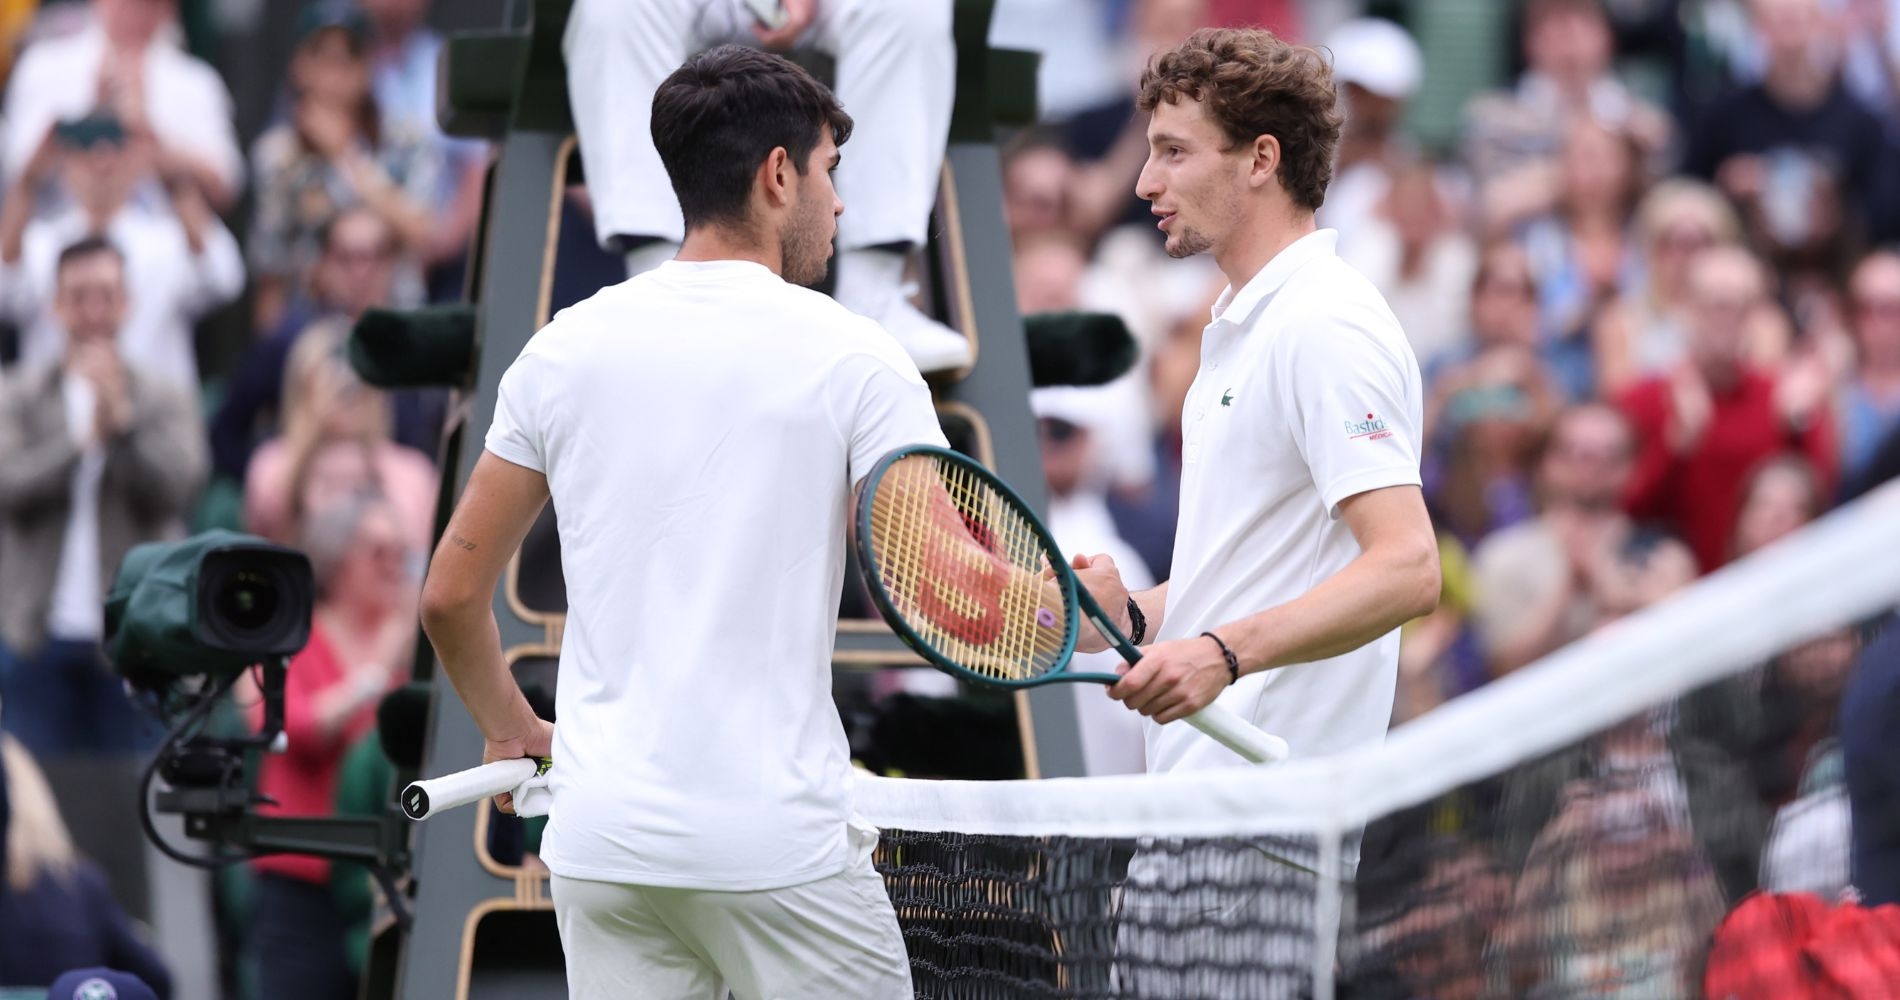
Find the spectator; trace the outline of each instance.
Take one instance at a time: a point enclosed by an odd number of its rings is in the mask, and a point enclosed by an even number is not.
[[[254,322],[260,332],[277,328],[292,297],[306,293],[324,224],[344,210],[363,205],[381,217],[396,234],[407,264],[397,272],[396,302],[413,305],[422,299],[421,273],[414,262],[430,245],[443,168],[438,152],[426,135],[384,118],[371,87],[366,29],[357,16],[327,17],[313,6],[301,20],[301,34],[290,65],[293,104],[289,121],[273,126],[257,139],[251,154],[258,188],[256,213],[248,245],[256,290]]]
[[[1723,893],[1707,853],[1692,835],[1681,809],[1635,781],[1596,778],[1577,780],[1565,788],[1560,807],[1531,848],[1494,956],[1503,976],[1493,995],[1529,997],[1593,995],[1608,981],[1624,996],[1684,997],[1694,995],[1710,938],[1724,911]]]
[[[1100,389],[1062,388],[1035,389],[1031,402],[1038,419],[1042,463],[1049,489],[1047,525],[1065,554],[1108,554],[1131,587],[1152,587],[1156,581],[1141,557],[1119,534],[1107,507],[1108,472],[1099,453],[1097,427],[1113,421],[1114,400]],[[1145,747],[1139,719],[1097,691],[1078,689],[1076,694],[1083,753],[1088,775],[1145,772]],[[1078,655],[1075,670],[1114,673],[1126,662],[1113,650]]]
[[[675,256],[684,230],[680,207],[662,193],[670,189],[644,114],[628,115],[628,104],[645,107],[662,81],[699,47],[735,39],[755,40],[775,49],[811,43],[836,57],[838,97],[856,119],[857,147],[877,152],[844,157],[838,170],[837,190],[850,209],[840,220],[834,294],[849,309],[879,321],[925,373],[965,367],[972,358],[969,341],[912,306],[902,280],[911,250],[922,245],[939,182],[954,90],[954,56],[950,0],[820,0],[791,6],[792,21],[773,30],[755,27],[743,4],[672,0],[580,0],[574,5],[564,40],[572,108],[602,246],[625,251],[630,275],[638,275]]]
[[[1349,243],[1343,230],[1341,254],[1380,289],[1419,358],[1433,358],[1456,348],[1468,328],[1467,300],[1478,265],[1478,252],[1471,238],[1458,226],[1458,214],[1443,190],[1436,168],[1426,160],[1386,166],[1379,182],[1385,190],[1370,216],[1356,221]]]
[[[1027,238],[1015,249],[1014,272],[1019,313],[1025,315],[1078,309],[1082,281],[1088,262],[1084,248],[1072,237],[1058,231]]]
[[[1461,380],[1460,370],[1486,351],[1500,346],[1534,350],[1539,346],[1536,283],[1527,257],[1518,244],[1501,239],[1486,246],[1478,256],[1476,271],[1473,275],[1466,314],[1469,321],[1468,335],[1460,338],[1461,343],[1440,354],[1423,359],[1425,381],[1429,387],[1447,379]]]
[[[287,362],[295,346],[306,333],[321,330],[330,341],[341,343],[358,317],[369,308],[390,305],[399,251],[394,233],[383,219],[367,208],[345,209],[321,228],[319,239],[322,250],[311,276],[310,295],[293,299],[279,327],[240,360],[210,431],[215,471],[222,477],[242,483],[258,441],[279,430]],[[400,442],[432,455],[437,443],[437,428],[414,393],[396,393],[394,438]]]
[[[231,95],[214,69],[181,49],[175,41],[178,0],[90,0],[93,23],[73,35],[40,41],[26,49],[8,82],[4,119],[4,155],[7,176],[18,177],[50,128],[102,111],[118,118],[130,135],[151,138],[160,175],[190,181],[215,211],[230,210],[242,186],[243,160],[233,128]]]
[[[1398,129],[1408,102],[1422,81],[1423,57],[1409,33],[1391,21],[1363,17],[1341,25],[1330,33],[1321,51],[1329,52],[1345,118],[1332,182],[1316,218],[1318,225],[1340,231],[1340,253],[1355,264],[1356,243],[1374,222],[1391,189],[1394,171],[1407,161]]]
[[[436,120],[438,66],[443,45],[442,37],[425,23],[431,0],[360,0],[370,27],[372,84],[377,105],[390,124],[428,136],[444,165],[437,197],[431,206],[432,223],[429,241],[422,249],[423,264],[431,268],[453,264],[465,253],[482,208],[483,177],[489,157],[484,143],[445,136]],[[459,297],[459,287],[449,297]]]
[[[1769,660],[1759,685],[1761,726],[1753,744],[1750,763],[1761,799],[1778,809],[1796,798],[1811,767],[1827,748],[1837,728],[1837,717],[1855,660],[1864,645],[1858,629],[1841,627],[1790,649]]]
[[[1524,245],[1538,283],[1540,316],[1549,360],[1571,400],[1595,396],[1595,369],[1589,334],[1601,309],[1615,297],[1629,274],[1628,227],[1643,181],[1633,145],[1625,135],[1582,120],[1567,133],[1560,168],[1547,186],[1514,192],[1500,183],[1487,194],[1485,211],[1495,232],[1512,232]]]
[[[136,544],[175,535],[205,476],[207,461],[196,401],[183,389],[127,363],[116,343],[128,312],[124,259],[112,246],[95,236],[63,250],[56,265],[54,307],[66,332],[67,348],[62,363],[33,369],[10,381],[0,406],[0,510],[4,515],[0,568],[0,634],[13,662],[5,671],[5,726],[37,753],[47,755],[89,751],[130,751],[142,745],[149,732],[106,667],[101,648],[103,602],[109,583],[126,552]]]
[[[1432,388],[1427,403],[1429,440],[1446,442],[1446,450],[1433,456],[1424,476],[1436,523],[1466,546],[1474,545],[1488,533],[1527,518],[1532,514],[1531,463],[1533,444],[1555,411],[1558,401],[1533,352],[1517,347],[1493,347]]]
[[[143,939],[113,897],[103,872],[92,861],[77,855],[48,782],[25,747],[12,736],[0,735],[0,787],[8,796],[4,885],[0,885],[0,983],[10,987],[48,986],[69,969],[104,966],[133,973],[162,998],[171,995],[171,978],[163,961]]]
[[[1847,481],[1859,479],[1869,466],[1881,441],[1900,429],[1900,252],[1886,250],[1867,255],[1853,272],[1848,291],[1848,312],[1856,351],[1854,369],[1838,393],[1842,478]]]
[[[300,538],[317,580],[318,597],[309,644],[291,662],[286,681],[284,731],[288,746],[284,753],[264,755],[258,777],[258,792],[274,801],[262,811],[277,816],[325,816],[333,814],[339,768],[346,750],[373,727],[380,698],[406,674],[417,633],[416,602],[420,584],[412,541],[392,508],[375,498],[358,498],[339,507],[315,512]],[[256,876],[249,947],[260,994],[273,1000],[342,1000],[358,993],[345,952],[345,925],[330,887],[330,862],[311,856],[280,853],[252,861]]]
[[[343,332],[334,325],[308,330],[292,351],[286,370],[285,411],[282,434],[261,445],[249,466],[245,484],[244,518],[247,530],[290,544],[302,534],[306,493],[313,484],[325,493],[324,484],[339,482],[373,483],[394,506],[413,546],[425,546],[432,535],[439,476],[429,460],[416,451],[389,441],[391,405],[387,393],[363,384],[343,356]],[[327,447],[336,442],[353,446],[332,455]]]
[[[1866,218],[1883,160],[1882,123],[1845,92],[1825,38],[1826,26],[1818,0],[1751,0],[1750,11],[1767,53],[1764,78],[1717,101],[1693,128],[1683,168],[1690,174],[1713,181],[1741,207],[1745,221],[1773,247],[1782,250],[1807,247],[1825,237],[1830,220]]]
[[[1008,145],[1002,155],[1004,211],[1013,242],[1019,245],[1026,237],[1073,231],[1072,191],[1079,170],[1056,137],[1047,133],[1030,131],[1019,136]]]
[[[128,136],[116,118],[100,117],[82,123],[83,129],[52,131],[17,175],[0,211],[0,288],[6,314],[26,331],[21,360],[29,364],[57,359],[64,349],[63,335],[52,306],[55,258],[63,248],[87,236],[105,236],[124,254],[130,307],[118,344],[126,361],[145,372],[196,392],[199,386],[193,326],[205,314],[234,300],[244,290],[244,263],[235,239],[208,207],[195,184],[177,175],[163,175],[150,139]],[[67,195],[51,213],[32,217],[33,192],[53,178]]]
[[[1633,449],[1630,429],[1615,408],[1591,402],[1566,409],[1556,419],[1536,461],[1539,515],[1487,537],[1474,552],[1476,599],[1475,627],[1493,677],[1501,676],[1543,656],[1594,629],[1599,619],[1597,575],[1606,571],[1634,536],[1635,527],[1618,505],[1631,473]]]
[[[1831,417],[1825,405],[1828,377],[1809,362],[1789,362],[1777,373],[1753,365],[1747,355],[1742,326],[1762,300],[1764,279],[1759,263],[1743,250],[1717,247],[1701,252],[1688,267],[1689,358],[1669,373],[1644,380],[1623,393],[1618,402],[1636,429],[1638,458],[1625,505],[1634,516],[1655,521],[1687,540],[1703,573],[1727,563],[1747,476],[1759,462],[1786,449],[1806,455],[1831,487],[1836,451]]]
[[[1578,122],[1587,122],[1631,136],[1646,160],[1660,153],[1668,144],[1673,129],[1668,116],[1621,84],[1612,73],[1613,45],[1612,29],[1598,0],[1531,0],[1524,9],[1522,44],[1528,67],[1512,92],[1481,95],[1466,110],[1465,160],[1483,184],[1522,171],[1548,170]]]
[[[1743,488],[1737,516],[1733,546],[1733,558],[1744,558],[1801,529],[1821,514],[1826,501],[1819,476],[1813,465],[1799,455],[1779,454],[1765,461],[1750,474]]]
[[[1592,335],[1597,392],[1611,399],[1640,379],[1672,369],[1683,360],[1687,350],[1686,277],[1689,262],[1698,251],[1714,245],[1737,245],[1740,240],[1739,224],[1728,205],[1715,190],[1692,180],[1672,179],[1657,184],[1644,197],[1636,209],[1633,242],[1637,263],[1636,278],[1599,314]],[[1752,352],[1763,362],[1779,354],[1773,350],[1774,341],[1785,338],[1785,324],[1766,319],[1773,310],[1759,310],[1751,320],[1750,344],[1762,339],[1764,347]]]

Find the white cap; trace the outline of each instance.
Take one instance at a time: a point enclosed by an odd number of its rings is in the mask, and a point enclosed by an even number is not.
[[[1359,18],[1343,23],[1326,38],[1324,49],[1331,52],[1335,80],[1340,83],[1353,83],[1377,95],[1391,99],[1405,99],[1417,91],[1423,71],[1421,50],[1406,30],[1391,21],[1375,18]]]
[[[1030,395],[1031,410],[1036,417],[1058,419],[1083,428],[1099,429],[1112,421],[1113,397],[1100,387],[1057,386],[1033,389]]]

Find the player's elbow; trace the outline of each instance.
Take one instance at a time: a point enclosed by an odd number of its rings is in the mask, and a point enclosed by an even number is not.
[[[1393,578],[1399,585],[1399,595],[1395,604],[1403,610],[1403,622],[1429,615],[1437,609],[1441,597],[1442,575],[1436,539],[1428,534],[1420,539],[1408,541],[1394,556],[1395,564]]]
[[[486,603],[486,596],[471,585],[466,574],[444,573],[433,568],[425,581],[419,605],[421,623],[425,632],[433,640],[470,613]]]

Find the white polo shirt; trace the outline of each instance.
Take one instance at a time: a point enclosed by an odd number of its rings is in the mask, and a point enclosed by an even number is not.
[[[1362,551],[1338,512],[1340,502],[1363,491],[1418,484],[1423,395],[1417,362],[1396,319],[1372,284],[1335,254],[1336,232],[1322,228],[1284,248],[1244,288],[1225,290],[1204,333],[1201,368],[1184,402],[1180,509],[1167,605],[1157,640],[1188,638],[1296,599],[1345,567]],[[1396,630],[1356,650],[1330,659],[1246,675],[1222,693],[1218,702],[1286,741],[1297,758],[1331,754],[1383,740],[1394,698],[1399,635]],[[1244,760],[1188,725],[1147,723],[1148,768],[1154,771],[1244,766]]]
[[[831,697],[831,664],[852,487],[881,455],[902,445],[944,442],[927,387],[907,356],[880,326],[752,262],[668,263],[565,310],[533,337],[504,377],[486,448],[504,460],[546,473],[557,514],[569,608],[560,657],[551,810],[542,859],[563,877],[629,884],[757,891],[799,884],[839,873],[852,861],[848,744]]]

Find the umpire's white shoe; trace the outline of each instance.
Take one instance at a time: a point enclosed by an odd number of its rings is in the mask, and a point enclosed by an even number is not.
[[[852,250],[839,255],[835,300],[853,311],[878,321],[908,353],[921,371],[926,374],[968,367],[974,360],[969,340],[920,311],[909,301],[913,288],[902,283],[903,256],[883,250]]]

